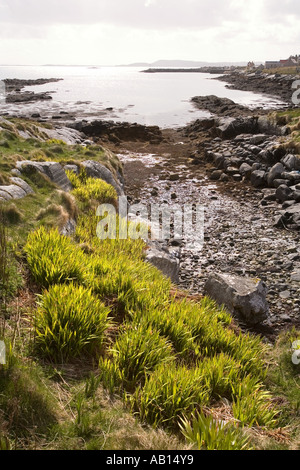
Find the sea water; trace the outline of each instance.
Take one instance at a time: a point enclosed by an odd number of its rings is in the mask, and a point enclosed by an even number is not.
[[[136,122],[147,125],[157,125],[164,128],[184,126],[198,118],[209,116],[209,112],[196,109],[190,101],[193,96],[215,95],[229,98],[238,103],[252,108],[256,107],[275,108],[282,104],[278,99],[255,93],[228,89],[225,83],[216,79],[216,75],[200,73],[143,73],[143,68],[131,67],[99,67],[77,66],[0,66],[0,80],[7,78],[29,79],[48,78],[61,78],[61,81],[37,86],[24,87],[23,91],[44,92],[51,92],[52,100],[18,104],[0,104],[0,113],[7,112],[11,114],[30,116],[35,113],[48,118],[62,112],[68,112],[81,119],[107,119],[118,121]]]

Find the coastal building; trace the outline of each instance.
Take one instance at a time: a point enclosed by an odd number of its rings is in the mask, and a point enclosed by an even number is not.
[[[277,68],[280,66],[280,62],[278,61],[266,61],[265,63],[265,67],[266,69]]]
[[[266,61],[265,64],[265,68],[267,69],[283,67],[292,67],[299,66],[300,64],[300,55],[294,55],[296,56],[291,56],[287,59],[282,59],[278,61]]]
[[[253,61],[249,61],[247,65],[247,68],[250,69],[255,69],[255,63]]]

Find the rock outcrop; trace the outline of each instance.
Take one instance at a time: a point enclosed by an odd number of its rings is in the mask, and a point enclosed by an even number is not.
[[[227,88],[247,91],[251,91],[275,96],[281,99],[285,102],[291,104],[292,94],[291,92],[292,88],[292,83],[300,78],[300,76],[280,74],[264,73],[260,71],[255,72],[236,71],[224,74],[216,79],[229,83],[228,84]]]
[[[18,177],[11,177],[10,180],[12,184],[10,185],[6,185],[0,186],[0,201],[7,201],[13,199],[20,199],[26,196],[26,195],[34,193],[32,189],[25,181]]]
[[[124,195],[124,191],[121,183],[118,179],[114,177],[113,173],[102,164],[96,161],[89,160],[81,163],[81,164],[85,169],[86,172],[89,177],[101,179],[114,187],[119,197],[120,196]]]
[[[179,269],[180,265],[179,260],[175,255],[171,253],[166,249],[165,249],[158,243],[152,242],[148,242],[148,247],[146,255],[146,261],[154,266],[158,269],[167,277],[171,279],[171,281],[175,283],[178,282]]]
[[[206,96],[197,96],[192,98],[191,101],[198,109],[203,109],[208,111],[213,114],[220,116],[228,116],[232,117],[236,116],[249,115],[249,109],[243,106],[236,103],[228,98],[222,98],[215,95],[208,95]]]
[[[99,120],[89,122],[85,121],[81,121],[74,123],[70,123],[69,127],[73,128],[89,137],[96,138],[105,139],[116,144],[122,141],[148,141],[153,144],[160,143],[163,139],[162,132],[158,126],[147,126],[135,123],[133,124],[125,122],[120,123],[111,121]]]
[[[262,205],[267,206],[271,201],[280,204],[296,205],[296,209],[288,214],[280,212],[274,221],[276,227],[286,227],[293,230],[300,231],[300,213],[297,209],[300,198],[300,160],[299,155],[292,153],[294,151],[278,141],[278,133],[269,135],[265,132],[256,134],[248,133],[225,139],[218,137],[204,144],[204,159],[211,164],[211,168],[207,170],[209,177],[212,181],[241,182],[250,183],[257,190],[261,190],[263,194]],[[265,131],[277,131],[272,126],[263,124]],[[200,132],[198,123],[192,132],[193,137]],[[231,123],[235,125],[236,119],[232,119]],[[277,210],[285,209],[279,206]],[[187,132],[192,130],[188,127]],[[263,121],[258,120],[258,124]],[[244,117],[241,121],[245,122]]]
[[[51,181],[65,191],[69,191],[72,189],[72,185],[65,172],[61,164],[56,162],[37,162],[28,160],[26,161],[21,161],[17,162],[16,167],[19,171],[23,172],[38,171],[42,173],[48,177]]]
[[[35,86],[55,82],[62,80],[62,79],[51,78],[49,79],[38,79],[34,80],[20,79],[6,79],[4,80],[6,92],[7,93],[6,98],[6,103],[20,103],[37,101],[46,100],[51,100],[52,98],[49,92],[45,92],[37,93],[29,91],[23,92],[22,89],[26,86]]]
[[[269,307],[266,298],[267,290],[265,284],[259,279],[254,279],[226,274],[213,274],[206,283],[204,289],[207,294],[220,305],[225,305],[229,312],[251,325],[255,325],[267,319],[269,312]]]

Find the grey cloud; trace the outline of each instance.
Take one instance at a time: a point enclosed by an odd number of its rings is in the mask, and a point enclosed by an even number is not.
[[[299,0],[264,0],[263,5],[263,12],[266,20],[270,22],[276,22],[282,24],[288,22],[291,15],[300,18],[300,4]]]
[[[164,28],[185,28],[199,29],[203,27],[211,27],[221,25],[225,19],[233,19],[238,20],[242,7],[236,6],[236,2],[220,0],[209,2],[205,0],[157,0],[153,2],[146,0],[17,0],[0,0],[0,22],[4,23],[48,25],[61,23],[70,24],[93,24],[102,23],[129,26],[137,28],[159,29]]]

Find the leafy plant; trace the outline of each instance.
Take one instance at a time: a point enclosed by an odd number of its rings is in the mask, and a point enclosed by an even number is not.
[[[93,296],[92,292],[84,287],[71,284],[66,285],[62,284],[53,286],[41,296],[39,303],[39,307],[35,315],[35,349],[38,354],[47,359],[53,362],[64,362],[82,355],[92,355],[99,354],[103,342],[105,330],[109,327],[108,319],[109,309],[103,305],[101,301]]]
[[[6,305],[8,293],[9,285],[9,277],[10,279],[9,270],[9,262],[8,247],[8,243],[6,229],[4,224],[2,208],[0,206],[0,289],[1,287],[0,296],[0,314],[4,313],[5,315],[6,309]]]
[[[232,390],[235,385],[240,383],[243,377],[241,364],[226,354],[222,353],[211,358],[206,358],[203,362],[199,363],[199,369],[205,378],[206,386],[210,391],[211,397],[216,399],[221,398],[225,398],[232,399]]]
[[[247,426],[251,427],[256,426],[265,426],[269,428],[274,428],[277,423],[278,411],[271,402],[271,397],[269,392],[258,387],[251,394],[243,396],[243,395],[236,397],[232,405],[233,415],[239,421],[242,426]]]
[[[110,185],[104,181],[100,179],[91,178],[87,178],[84,184],[79,185],[73,189],[72,193],[75,197],[79,201],[84,204],[84,208],[89,206],[94,199],[98,204],[116,204],[117,195],[116,190]],[[74,176],[72,180],[74,183]]]
[[[161,426],[171,429],[177,428],[179,419],[192,414],[195,410],[199,410],[202,406],[208,403],[209,395],[207,390],[204,384],[203,377],[197,369],[189,369],[184,366],[177,366],[174,364],[167,367],[162,363],[148,378],[147,376],[143,388],[138,388],[129,400],[131,401],[133,409],[138,412],[140,419],[156,427]]]
[[[106,390],[108,390],[111,395],[119,391],[120,393],[124,379],[123,371],[119,368],[118,364],[111,360],[107,358],[100,357],[99,362],[99,377],[102,383]]]
[[[235,427],[233,424],[214,419],[211,415],[206,416],[202,413],[197,414],[190,420],[186,418],[181,419],[180,425],[180,429],[185,438],[200,450],[250,450],[249,438],[243,435],[241,431]]]
[[[42,226],[37,230],[29,234],[26,245],[24,249],[27,256],[27,261],[31,271],[36,281],[43,287],[48,287],[53,284],[75,281],[79,282],[83,280],[83,276],[86,257],[84,253],[67,237],[60,235],[57,229],[52,229],[48,231]]]
[[[123,333],[119,335],[111,351],[115,362],[122,372],[124,378],[123,381],[126,388],[131,389],[135,387],[139,381],[144,380],[147,374],[155,369],[158,364],[166,364],[166,368],[169,362],[175,359],[171,346],[166,339],[161,337],[157,331],[142,324],[138,326],[126,324]]]

